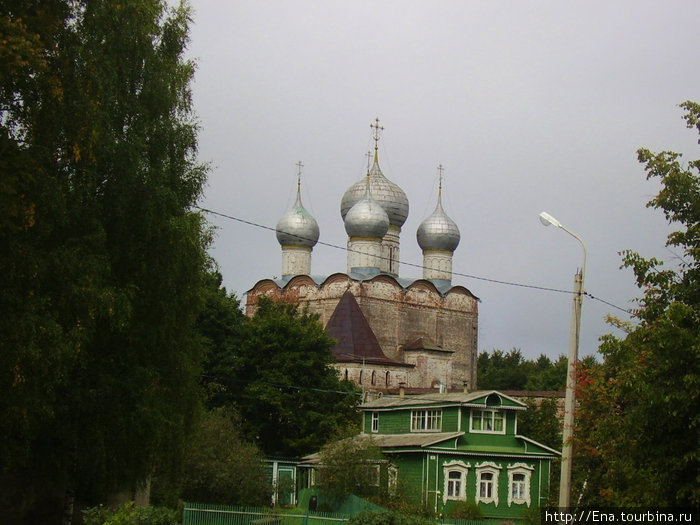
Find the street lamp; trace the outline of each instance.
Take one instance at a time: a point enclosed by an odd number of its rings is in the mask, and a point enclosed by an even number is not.
[[[559,508],[570,508],[570,495],[572,456],[572,441],[574,420],[575,398],[575,367],[578,360],[578,353],[580,333],[581,308],[583,298],[586,263],[586,248],[582,239],[546,212],[542,212],[539,216],[543,225],[547,226],[552,225],[563,230],[578,240],[583,249],[583,266],[576,274],[574,278],[573,306],[572,310],[569,346],[563,434],[559,502]]]

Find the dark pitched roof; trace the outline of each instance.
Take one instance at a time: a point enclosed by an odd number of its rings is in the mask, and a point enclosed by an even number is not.
[[[337,305],[326,326],[330,336],[337,341],[337,345],[332,349],[337,362],[345,362],[388,365],[410,367],[414,366],[389,359],[382,351],[377,339],[352,293],[346,291]]]

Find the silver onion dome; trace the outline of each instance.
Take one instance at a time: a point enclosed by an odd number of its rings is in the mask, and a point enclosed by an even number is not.
[[[320,234],[318,224],[311,214],[303,207],[300,196],[298,191],[296,201],[292,208],[280,218],[276,226],[276,237],[281,246],[289,246],[312,247],[317,243]]]
[[[454,252],[460,241],[460,233],[457,225],[443,210],[440,197],[438,197],[438,202],[436,207],[432,214],[422,221],[417,230],[417,242],[422,250],[437,250]]]
[[[388,215],[384,209],[373,197],[371,193],[369,184],[365,181],[364,193],[363,198],[354,204],[347,213],[344,218],[345,229],[349,237],[357,237],[382,238],[387,233],[390,223]]]
[[[409,206],[407,196],[399,186],[388,179],[382,174],[375,155],[375,160],[369,174],[370,184],[370,188],[373,199],[380,204],[387,214],[391,225],[400,228],[405,222],[408,216]],[[365,177],[347,189],[342,198],[340,207],[341,215],[344,220],[352,207],[364,197],[365,189]]]

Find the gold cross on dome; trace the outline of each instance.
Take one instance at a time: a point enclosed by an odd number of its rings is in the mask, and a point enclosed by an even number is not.
[[[380,133],[384,130],[384,127],[379,125],[379,118],[377,117],[374,124],[370,124],[370,127],[373,128],[374,132],[373,134],[373,138],[375,142],[375,152],[378,148],[378,142],[380,137]]]
[[[301,161],[297,161],[296,165],[298,169],[297,178],[297,185],[298,193],[300,190],[300,178],[302,171],[303,165]]]

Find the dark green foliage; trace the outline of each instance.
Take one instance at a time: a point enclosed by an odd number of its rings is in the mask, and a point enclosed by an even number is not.
[[[114,509],[102,506],[94,507],[83,512],[83,521],[84,525],[177,525],[179,521],[178,511],[169,508],[149,506],[137,506],[131,502],[122,505]]]
[[[276,303],[263,297],[253,318],[243,320],[242,330],[234,314],[226,328],[231,333],[227,343],[211,352],[205,371],[205,376],[210,406],[232,406],[241,414],[241,423],[246,439],[256,442],[266,455],[295,457],[316,451],[329,440],[347,431],[348,425],[355,424],[358,417],[355,409],[360,399],[352,383],[339,380],[337,372],[331,365],[334,361],[331,349],[334,343],[318,321],[318,317],[298,310],[297,305]]]
[[[329,443],[321,449],[320,456],[322,467],[319,473],[318,487],[333,495],[342,495],[353,494],[359,497],[381,499],[382,496],[387,496],[387,463],[380,450],[371,439],[365,439],[358,436]]]
[[[428,519],[415,516],[408,516],[389,511],[364,511],[353,516],[348,520],[347,525],[430,525],[435,522]]]
[[[101,501],[110,491],[137,489],[157,465],[179,461],[186,432],[198,402],[196,382],[202,346],[191,330],[199,311],[208,237],[203,219],[189,209],[200,197],[206,170],[196,162],[196,127],[191,114],[189,85],[194,67],[182,58],[187,38],[188,13],[184,8],[166,14],[165,2],[150,0],[99,1],[31,0],[0,3],[0,24],[6,44],[0,58],[0,289],[0,507],[24,517],[44,506],[43,501],[77,497],[88,502]]]
[[[180,495],[181,500],[221,504],[263,506],[270,502],[271,488],[266,480],[261,455],[256,447],[243,441],[240,434],[240,423],[237,417],[229,411],[221,409],[215,409],[204,414],[192,437],[183,466],[183,470],[180,477],[182,489]]]
[[[534,440],[556,450],[560,450],[562,445],[562,421],[557,417],[558,407],[558,398],[547,398],[538,403],[531,399],[524,400],[528,407],[526,411],[518,413],[518,433]]]
[[[653,153],[642,148],[637,154],[650,178],[658,178],[662,188],[647,206],[662,210],[669,222],[679,229],[669,235],[666,244],[672,247],[679,260],[672,269],[665,269],[658,259],[646,259],[633,252],[623,252],[624,265],[633,269],[638,286],[645,291],[637,312],[638,326],[613,321],[629,332],[624,339],[606,335],[600,348],[604,363],[581,371],[579,377],[579,404],[576,437],[577,463],[582,474],[579,480],[585,504],[617,506],[697,506],[700,502],[698,444],[700,417],[700,227],[700,159],[682,164],[680,154],[672,152]],[[700,132],[700,105],[688,101],[682,105],[687,126]]]
[[[480,353],[478,359],[478,389],[544,391],[564,391],[566,384],[567,358],[562,355],[554,363],[547,356],[542,355],[535,361],[526,360],[519,349],[514,349],[506,353],[500,350],[494,350],[490,355],[486,352]]]
[[[456,501],[451,503],[450,509],[447,515],[452,518],[466,520],[477,520],[483,517],[483,514],[480,507],[473,501]]]

